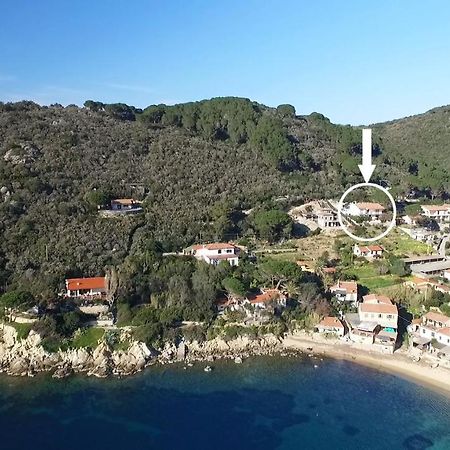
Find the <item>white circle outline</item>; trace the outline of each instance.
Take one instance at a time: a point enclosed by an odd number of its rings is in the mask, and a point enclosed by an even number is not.
[[[374,242],[383,238],[392,230],[396,223],[397,210],[396,205],[394,199],[387,189],[377,184],[368,182],[365,182],[354,185],[345,191],[338,203],[338,218],[341,227],[344,232],[351,238],[358,241],[363,242]],[[355,235],[351,233],[343,223],[342,218],[341,210],[343,209],[345,197],[352,191],[361,187],[367,187],[367,186],[376,188],[380,190],[387,195],[392,205],[393,209],[393,216],[391,221],[389,225],[385,231],[379,235],[372,238],[363,238]]]

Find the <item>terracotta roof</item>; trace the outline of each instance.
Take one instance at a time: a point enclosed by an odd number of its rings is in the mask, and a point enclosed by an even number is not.
[[[445,327],[441,329],[438,332],[441,334],[443,334],[447,336],[450,336],[450,327]]]
[[[420,206],[425,210],[426,209],[430,211],[431,212],[443,211],[447,211],[450,209],[450,205],[446,204],[442,205],[424,205]]]
[[[416,318],[412,320],[411,324],[417,324],[417,325],[421,324],[422,320],[421,318]]]
[[[129,205],[137,204],[142,203],[138,201],[131,198],[125,198],[123,199],[114,199],[110,202],[112,203],[124,205],[130,206]]]
[[[248,299],[252,304],[261,303],[267,303],[276,299],[281,295],[280,291],[276,289],[269,289],[263,293],[249,296]]]
[[[336,267],[326,267],[322,268],[322,270],[324,273],[335,273],[336,271]]]
[[[348,293],[357,293],[357,283],[354,281],[338,281],[338,283],[330,288],[330,290],[340,290],[340,289],[344,290]]]
[[[235,303],[235,301],[236,300],[225,297],[222,297],[215,300],[215,304],[218,306],[223,306],[225,307]]]
[[[382,205],[378,203],[366,202],[360,202],[355,204],[361,209],[372,210],[383,210],[385,209]]]
[[[207,244],[201,244],[193,245],[191,248],[194,250],[199,250],[205,248],[209,250],[214,250],[235,248],[237,247],[233,244],[225,243],[211,243]]]
[[[437,312],[431,311],[427,312],[424,317],[428,320],[445,323],[450,322],[450,318],[443,314]]]
[[[106,277],[92,277],[90,278],[84,278],[66,279],[66,285],[68,290],[79,290],[102,289],[106,289]]]
[[[344,328],[344,326],[340,320],[336,317],[328,316],[329,317],[324,317],[318,325],[323,327],[336,328],[336,327],[340,328]]]
[[[384,295],[372,294],[367,295],[363,296],[363,302],[368,303],[376,304],[379,303],[392,305],[393,304],[390,298]]]
[[[383,251],[383,249],[381,246],[375,245],[371,245],[367,246],[358,246],[359,249],[361,253],[375,252],[379,251]]]
[[[367,303],[363,302],[359,306],[361,312],[370,313],[377,313],[394,314],[398,314],[397,306],[392,304],[387,304],[381,303],[377,304],[371,303]]]

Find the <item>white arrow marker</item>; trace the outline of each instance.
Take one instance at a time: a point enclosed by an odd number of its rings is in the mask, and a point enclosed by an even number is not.
[[[372,130],[370,129],[362,129],[362,164],[358,166],[361,172],[366,183],[370,181],[371,176],[376,166],[372,164],[372,138],[371,134]]]

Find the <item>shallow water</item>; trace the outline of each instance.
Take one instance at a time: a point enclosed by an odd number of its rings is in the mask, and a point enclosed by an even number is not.
[[[120,380],[100,380],[77,377],[55,381],[47,376],[30,379],[0,378],[0,449],[59,449],[215,449],[339,449],[450,449],[450,400],[432,391],[399,378],[345,361],[323,360],[303,360],[296,358],[254,358],[239,365],[229,362],[214,363],[214,370],[208,374],[203,371],[204,363],[184,371],[182,366],[151,368],[137,376]]]

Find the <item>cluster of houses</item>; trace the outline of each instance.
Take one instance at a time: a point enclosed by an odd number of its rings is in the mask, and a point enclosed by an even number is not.
[[[437,248],[443,235],[444,228],[449,226],[450,218],[450,204],[443,204],[441,205],[421,205],[421,212],[418,214],[402,216],[401,221],[403,225],[402,230],[408,234],[412,238],[426,243]],[[430,227],[430,225],[424,226],[422,222],[423,218],[434,220],[436,223],[435,227]]]
[[[450,359],[450,317],[436,311],[430,311],[421,318],[416,319],[408,326],[408,330],[412,338],[412,346],[432,353],[439,357]]]
[[[384,248],[378,245],[359,245],[355,244],[353,250],[353,254],[358,257],[362,257],[367,259],[369,260],[379,258],[381,258],[383,254]]]
[[[261,320],[265,317],[260,314],[265,311],[273,312],[277,308],[282,308],[286,307],[287,295],[283,292],[275,287],[270,289],[261,289],[261,291],[256,293],[250,293],[243,298],[239,298],[234,296],[228,296],[221,298],[216,301],[216,306],[219,314],[223,314],[227,311],[239,311],[244,312],[247,317]],[[267,321],[267,316],[265,318]]]
[[[398,334],[397,335],[399,314],[397,305],[387,296],[375,294],[363,296],[361,303],[356,300],[358,309],[357,313],[347,313],[339,318],[335,317],[326,317],[316,326],[319,333],[333,334],[342,337],[347,336],[350,341],[365,348],[376,350],[385,353],[393,353],[397,342]],[[355,282],[340,282],[349,284],[337,287],[342,291],[336,291],[346,295],[343,301],[350,301],[354,302],[354,298],[357,297],[357,286]]]

